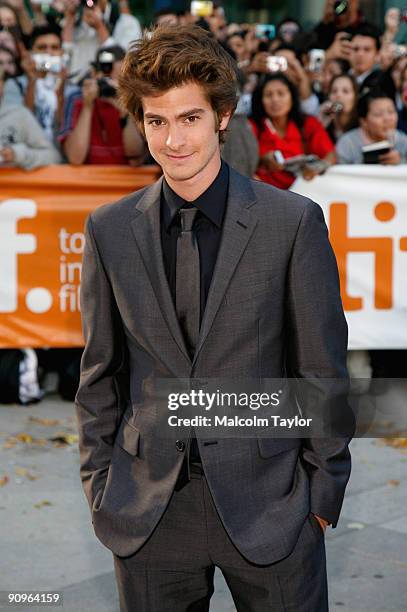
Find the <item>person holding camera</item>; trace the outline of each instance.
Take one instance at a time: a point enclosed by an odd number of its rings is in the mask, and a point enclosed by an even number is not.
[[[142,33],[139,21],[131,14],[127,0],[114,1],[104,0],[65,0],[65,9],[63,23],[63,33],[64,49],[70,56],[69,68],[72,74],[76,74],[79,80],[89,68],[99,48],[118,45],[126,50],[131,42],[140,38]]]
[[[332,140],[336,142],[345,132],[358,127],[357,102],[358,102],[358,88],[356,83],[352,76],[348,74],[340,74],[333,77],[329,85],[327,99],[321,104],[319,119],[324,126]]]
[[[56,143],[56,134],[60,124],[62,116],[65,96],[69,94],[75,87],[67,82],[67,71],[62,47],[61,30],[56,24],[34,27],[29,44],[29,51],[22,55],[21,66],[24,74],[13,79],[8,79],[5,86],[5,102],[9,104],[24,104],[36,117],[48,138],[52,142]]]
[[[120,108],[116,94],[119,74],[125,53],[118,45],[100,49],[97,55],[95,71],[89,73],[82,83],[82,98],[74,100],[71,117],[67,119],[70,123],[61,135],[64,152],[70,164],[77,165],[85,164],[122,165],[126,164],[137,165],[143,163],[146,151],[144,141],[132,118]]]
[[[0,167],[18,167],[28,170],[42,166],[60,163],[61,159],[59,152],[47,138],[44,132],[31,112],[22,105],[8,105],[3,99],[5,71],[0,71]]]

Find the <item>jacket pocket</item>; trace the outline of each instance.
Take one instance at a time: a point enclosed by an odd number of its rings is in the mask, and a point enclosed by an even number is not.
[[[135,456],[138,455],[139,449],[139,445],[140,431],[130,424],[124,417],[121,424],[115,440],[115,444],[117,444],[123,449],[131,455]]]
[[[301,442],[299,438],[268,438],[258,437],[257,439],[259,450],[260,456],[264,458],[268,458],[276,455],[280,453],[285,452],[292,450],[296,448],[300,448]]]

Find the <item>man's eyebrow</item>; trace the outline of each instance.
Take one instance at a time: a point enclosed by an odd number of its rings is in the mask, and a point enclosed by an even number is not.
[[[177,115],[176,118],[178,119],[197,114],[203,114],[205,111],[205,109],[199,108],[194,108]],[[161,116],[161,115],[149,112],[148,112],[144,114],[144,118],[150,119],[154,118],[155,119],[165,119],[165,117]]]

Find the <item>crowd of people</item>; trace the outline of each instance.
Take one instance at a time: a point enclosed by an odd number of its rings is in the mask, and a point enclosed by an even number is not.
[[[325,172],[333,164],[371,163],[395,165],[407,163],[407,46],[400,38],[400,24],[407,19],[406,13],[395,8],[388,9],[381,28],[365,19],[357,0],[338,2],[326,0],[324,13],[316,26],[306,32],[297,20],[288,16],[275,25],[229,22],[222,6],[214,4],[209,15],[163,9],[156,13],[153,25],[195,23],[209,31],[235,60],[239,91],[236,111],[229,124],[222,150],[223,158],[240,172],[287,190],[300,174],[307,180]],[[19,167],[27,170],[52,164],[105,164],[137,166],[154,163],[138,125],[122,108],[117,95],[119,76],[126,49],[144,34],[139,19],[131,13],[127,0],[54,0],[47,4],[31,0],[0,0],[0,167]],[[377,375],[384,376],[380,354],[372,362]],[[75,354],[73,363],[74,379],[79,372],[79,358]]]
[[[396,8],[388,9],[382,28],[365,20],[356,0],[339,3],[327,0],[322,20],[312,29],[305,32],[299,22],[288,16],[276,25],[228,23],[223,7],[214,3],[211,14],[204,16],[162,8],[154,17],[154,24],[195,23],[212,32],[222,46],[235,58],[239,87],[239,101],[223,147],[223,157],[239,171],[285,189],[289,188],[298,174],[309,180],[335,163],[363,163],[398,164],[407,162],[407,48],[398,37],[399,25],[407,16]],[[125,53],[131,43],[143,36],[140,21],[131,13],[127,0],[54,0],[51,4],[20,0],[0,0],[0,165],[29,169],[55,163],[139,165],[153,163],[137,125],[121,108],[117,94],[118,78]]]

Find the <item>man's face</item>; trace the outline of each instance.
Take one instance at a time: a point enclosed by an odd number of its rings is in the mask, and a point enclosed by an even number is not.
[[[373,38],[366,36],[357,35],[352,38],[350,60],[351,66],[356,75],[360,75],[365,72],[373,69],[378,60],[378,52],[376,48],[376,44]]]
[[[151,154],[163,170],[165,176],[175,182],[192,181],[196,183],[208,176],[220,161],[220,154],[219,137],[216,128],[215,114],[201,86],[193,81],[179,87],[175,87],[158,96],[147,96],[142,98],[144,117],[144,128],[147,141]],[[224,116],[219,126],[221,130],[226,128],[231,113]]]
[[[32,52],[34,53],[49,54],[47,55],[57,56],[62,55],[62,47],[60,38],[54,34],[45,34],[47,35],[39,36],[34,42],[32,48]]]

